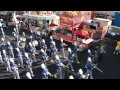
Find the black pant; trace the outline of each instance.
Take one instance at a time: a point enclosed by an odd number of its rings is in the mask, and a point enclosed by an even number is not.
[[[98,63],[100,63],[101,62],[103,57],[103,53],[100,53],[98,57]]]

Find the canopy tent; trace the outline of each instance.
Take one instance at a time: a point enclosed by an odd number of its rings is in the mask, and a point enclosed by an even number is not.
[[[58,16],[54,14],[50,15],[51,16],[41,15],[34,15],[24,14],[23,16],[28,19],[41,20],[48,20],[59,19],[59,16]]]

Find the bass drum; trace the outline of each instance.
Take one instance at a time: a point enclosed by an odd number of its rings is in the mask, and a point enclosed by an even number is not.
[[[32,43],[34,47],[35,45],[35,47],[39,45],[38,41],[36,40],[35,39]]]

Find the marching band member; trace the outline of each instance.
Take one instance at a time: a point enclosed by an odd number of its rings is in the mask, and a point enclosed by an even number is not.
[[[14,63],[14,61],[11,57],[10,60],[12,64],[11,65],[11,69],[15,80],[16,79],[20,79],[19,70],[18,72],[19,68],[18,70],[18,65]]]
[[[3,62],[5,63],[6,69],[7,71],[11,72],[11,68],[9,59],[5,50],[2,50],[2,54]]]
[[[56,56],[57,48],[54,41],[53,40],[51,47],[50,45],[51,55],[51,59],[54,59],[55,54]]]
[[[88,79],[88,75],[90,74],[85,75],[84,73],[83,75],[83,70],[80,68],[78,71],[79,79]]]
[[[20,52],[21,50],[23,57],[25,53],[26,40],[26,38],[21,38],[21,40],[19,44]]]
[[[32,58],[34,61],[35,63],[36,61],[36,56],[35,58],[36,49],[34,45],[34,43],[33,45],[30,41],[29,46],[30,46],[29,51],[32,56]]]
[[[15,61],[11,56],[9,59],[10,64],[11,66],[14,62],[15,64]]]
[[[30,48],[29,43],[31,43],[33,42],[33,37],[31,36],[30,36],[27,41],[28,48],[29,46]]]
[[[70,74],[69,79],[73,79],[75,78],[71,75]]]
[[[41,44],[41,49],[43,49],[46,53],[47,45],[45,44],[45,40],[43,38]]]
[[[14,48],[18,48],[19,46],[20,41],[19,41],[17,36],[14,32],[14,37],[12,41],[13,45]]]
[[[18,40],[19,36],[19,33],[18,28],[14,28],[14,34],[16,35],[14,35]]]
[[[53,38],[54,37],[50,36],[50,40],[49,44],[50,46],[50,50],[52,48],[53,44],[54,40],[53,42]]]
[[[4,39],[5,38],[1,38],[2,43],[1,46],[1,50],[6,50],[6,43]]]
[[[45,65],[44,63],[41,64],[42,72],[42,79],[48,79],[48,76],[52,76],[53,78],[53,76],[49,71]]]
[[[58,55],[56,55],[55,58],[55,62],[57,70],[55,75],[60,77],[59,78],[59,79],[63,79],[63,76],[62,78],[63,74],[62,72],[63,72],[62,68],[65,67],[66,67],[61,61]]]
[[[65,52],[64,47],[63,38],[60,39],[61,42],[60,47],[60,51],[62,55],[61,56],[61,57],[66,58],[65,56]]]
[[[69,49],[68,47],[68,64],[66,65],[67,67],[70,66],[71,70],[74,71],[72,64],[72,62],[74,58],[73,54],[70,47]]]
[[[88,60],[85,66],[86,69],[87,67],[87,72],[85,73],[90,75],[90,79],[93,79],[92,71],[94,68],[93,63],[92,65],[92,61],[90,57],[88,57]]]
[[[77,63],[80,63],[78,59],[78,54],[76,53],[80,50],[79,49],[76,42],[74,44],[74,48],[73,49],[75,50],[73,50]]]
[[[2,24],[3,20],[4,19],[0,19],[0,26],[3,38],[5,39],[5,33],[3,29],[3,22]]]
[[[3,63],[3,61],[1,51],[0,52],[0,62]]]
[[[88,56],[91,56],[92,54],[90,49],[88,49]]]
[[[41,50],[41,54],[40,52],[41,58],[41,59],[43,63],[48,60],[47,58],[47,56],[48,58],[47,53],[45,53],[45,52],[42,48]]]
[[[2,27],[0,27],[1,29],[2,34],[3,38],[4,40],[5,38],[5,33]]]
[[[16,52],[17,50],[16,55],[16,56],[18,63],[19,66],[19,62],[21,66],[23,69],[24,67],[23,62],[22,53],[21,53],[19,48],[16,48]]]
[[[16,33],[19,38],[19,25],[16,25]]]
[[[32,71],[32,66],[33,60],[29,58],[29,57],[28,53],[25,53],[25,60],[24,58],[26,68],[29,73],[30,71],[31,76],[34,77],[33,70]]]
[[[9,59],[10,57],[14,58],[14,54],[12,44],[11,46],[10,42],[7,42],[6,49],[7,47],[7,52]]]
[[[32,44],[33,40],[33,36],[30,36],[29,40]]]
[[[42,31],[38,30],[35,35],[35,37],[39,44],[40,49],[41,47],[42,37],[41,32]]]
[[[26,75],[27,79],[32,79],[32,77],[29,71],[28,73],[27,71]]]
[[[51,45],[53,41],[53,37],[51,35],[50,37],[50,45]]]
[[[42,40],[41,31],[39,29],[37,32],[36,30],[35,36],[36,40],[39,40],[37,41]]]
[[[19,29],[18,31],[19,27],[19,22],[17,18],[16,17],[16,13],[14,11],[13,18],[13,19],[16,25],[15,24],[16,28],[16,30],[18,37],[19,35]]]
[[[94,59],[94,55],[92,55],[92,53],[90,49],[88,49],[88,57],[91,57],[93,63]]]
[[[31,28],[29,31],[29,35],[33,36],[33,32]]]

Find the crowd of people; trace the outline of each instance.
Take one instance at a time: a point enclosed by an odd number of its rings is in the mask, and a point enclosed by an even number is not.
[[[60,52],[58,49],[54,40],[52,36],[49,37],[50,40],[47,43],[49,43],[49,47],[48,49],[45,39],[42,37],[41,30],[39,30],[33,33],[33,31],[29,30],[30,32],[27,37],[23,31],[22,35],[19,34],[20,29],[18,26],[19,22],[16,22],[16,25],[14,29],[12,41],[7,41],[6,38],[6,36],[2,26],[2,23],[0,23],[0,31],[1,29],[2,35],[0,49],[0,63],[4,64],[5,68],[6,66],[6,71],[12,73],[15,80],[16,79],[21,79],[21,77],[19,73],[19,69],[26,69],[26,77],[29,79],[33,79],[33,77],[37,77],[34,75],[33,66],[32,68],[33,63],[40,62],[41,62],[41,66],[40,67],[42,70],[41,74],[42,79],[49,79],[49,76],[54,78],[57,79],[65,79],[63,76],[63,69],[66,68],[73,72],[75,71],[73,66],[73,62],[74,63],[80,64],[81,63],[78,57],[79,47],[76,42],[74,43],[73,48],[73,49],[69,47],[65,50],[65,48],[66,44],[64,43],[62,38],[58,41],[60,41]],[[106,53],[104,43],[101,43],[100,46],[95,46],[94,51],[90,51],[92,50],[88,49],[88,58],[85,67],[87,71],[84,74],[82,68],[79,69],[77,75],[78,75],[78,79],[93,79],[92,70],[95,68],[101,72],[104,72],[97,67],[97,66],[102,60],[104,53]],[[47,62],[53,63],[55,64],[56,72],[54,75],[50,72],[48,66],[47,67]],[[120,52],[119,46],[120,46],[119,41],[118,43],[114,53],[119,54]],[[66,60],[67,60],[67,64],[64,64],[62,60],[62,58]],[[70,79],[74,79],[74,76],[70,75],[69,78]],[[49,57],[48,55],[47,51],[49,51],[51,55]],[[37,51],[39,50],[35,47],[38,46],[40,51],[40,52]],[[38,59],[36,58],[37,54],[40,56]],[[65,51],[67,51],[68,54],[66,56],[66,52]],[[58,56],[58,51],[61,54],[59,55]]]

